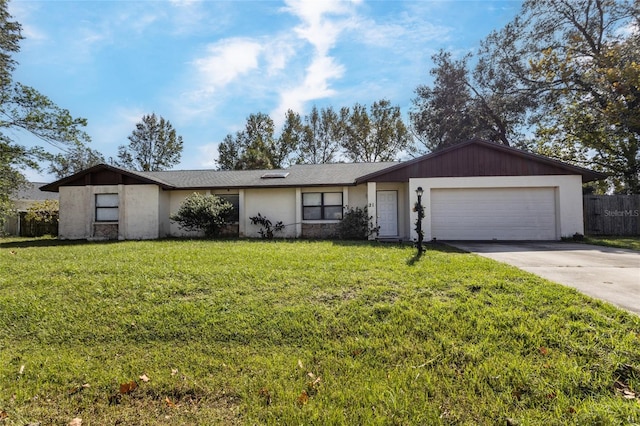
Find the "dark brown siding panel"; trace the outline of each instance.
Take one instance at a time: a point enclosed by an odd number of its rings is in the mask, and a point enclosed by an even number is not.
[[[540,175],[562,175],[571,174],[561,167],[550,164],[523,156],[479,144],[471,144],[459,149],[451,150],[440,155],[436,154],[426,157],[422,160],[408,164],[404,167],[397,167],[388,172],[371,178],[370,181],[381,182],[400,182],[407,181],[411,178],[426,177],[462,177],[485,176],[517,176]]]
[[[111,170],[99,170],[81,175],[76,178],[69,181],[65,182],[64,186],[74,186],[97,185],[107,185],[130,184],[146,184],[150,183],[142,180],[132,176],[128,176]]]

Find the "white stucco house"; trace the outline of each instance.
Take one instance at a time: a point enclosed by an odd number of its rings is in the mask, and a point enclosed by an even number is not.
[[[227,199],[236,207],[236,221],[231,227],[231,233],[243,237],[257,237],[259,228],[251,224],[249,218],[260,213],[274,222],[281,221],[286,225],[281,236],[289,238],[314,238],[331,236],[343,215],[344,207],[367,207],[380,231],[372,238],[416,240],[415,223],[418,215],[413,208],[417,200],[416,189],[421,188],[425,217],[422,223],[425,240],[555,240],[583,232],[582,183],[604,178],[602,174],[513,148],[480,140],[473,140],[405,162],[297,165],[281,170],[220,171],[204,170],[148,172],[129,171],[108,165],[98,165],[44,186],[41,190],[59,192],[60,210],[59,239],[152,239],[166,237],[194,236],[169,220],[189,194],[196,192],[215,194]]]

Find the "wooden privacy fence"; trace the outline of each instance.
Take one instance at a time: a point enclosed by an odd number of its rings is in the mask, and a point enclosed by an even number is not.
[[[37,237],[49,234],[50,235],[57,235],[58,231],[58,224],[44,223],[26,219],[26,212],[20,212],[19,217],[19,235],[27,237]]]
[[[604,235],[627,236],[635,236],[640,235],[640,195],[585,195],[583,199],[585,235]]]

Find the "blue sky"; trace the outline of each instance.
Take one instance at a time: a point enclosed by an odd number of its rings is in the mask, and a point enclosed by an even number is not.
[[[480,42],[491,30],[501,28],[520,12],[521,1],[510,0],[494,1],[317,1],[252,1],[176,0],[102,1],[12,0],[8,10],[23,27],[24,41],[16,58],[20,63],[14,75],[15,80],[34,87],[74,115],[87,118],[92,147],[108,157],[116,155],[118,145],[129,143],[127,138],[144,114],[156,113],[169,120],[184,140],[183,161],[175,168],[188,169],[214,168],[218,145],[226,135],[242,128],[249,113],[268,113],[278,124],[282,122],[287,108],[305,114],[314,106],[339,108],[357,103],[369,105],[384,98],[399,106],[407,118],[416,86],[430,83],[431,56],[443,47],[458,56],[477,51]],[[14,138],[27,145],[34,142],[28,135],[14,134]],[[28,173],[30,179],[51,180],[51,176]]]

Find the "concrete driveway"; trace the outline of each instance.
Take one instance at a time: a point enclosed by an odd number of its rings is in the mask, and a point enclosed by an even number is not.
[[[574,243],[558,242],[447,242],[451,245],[460,249],[512,265],[552,281],[572,287],[590,296],[603,300],[630,311],[640,314],[640,252],[629,250]]]

